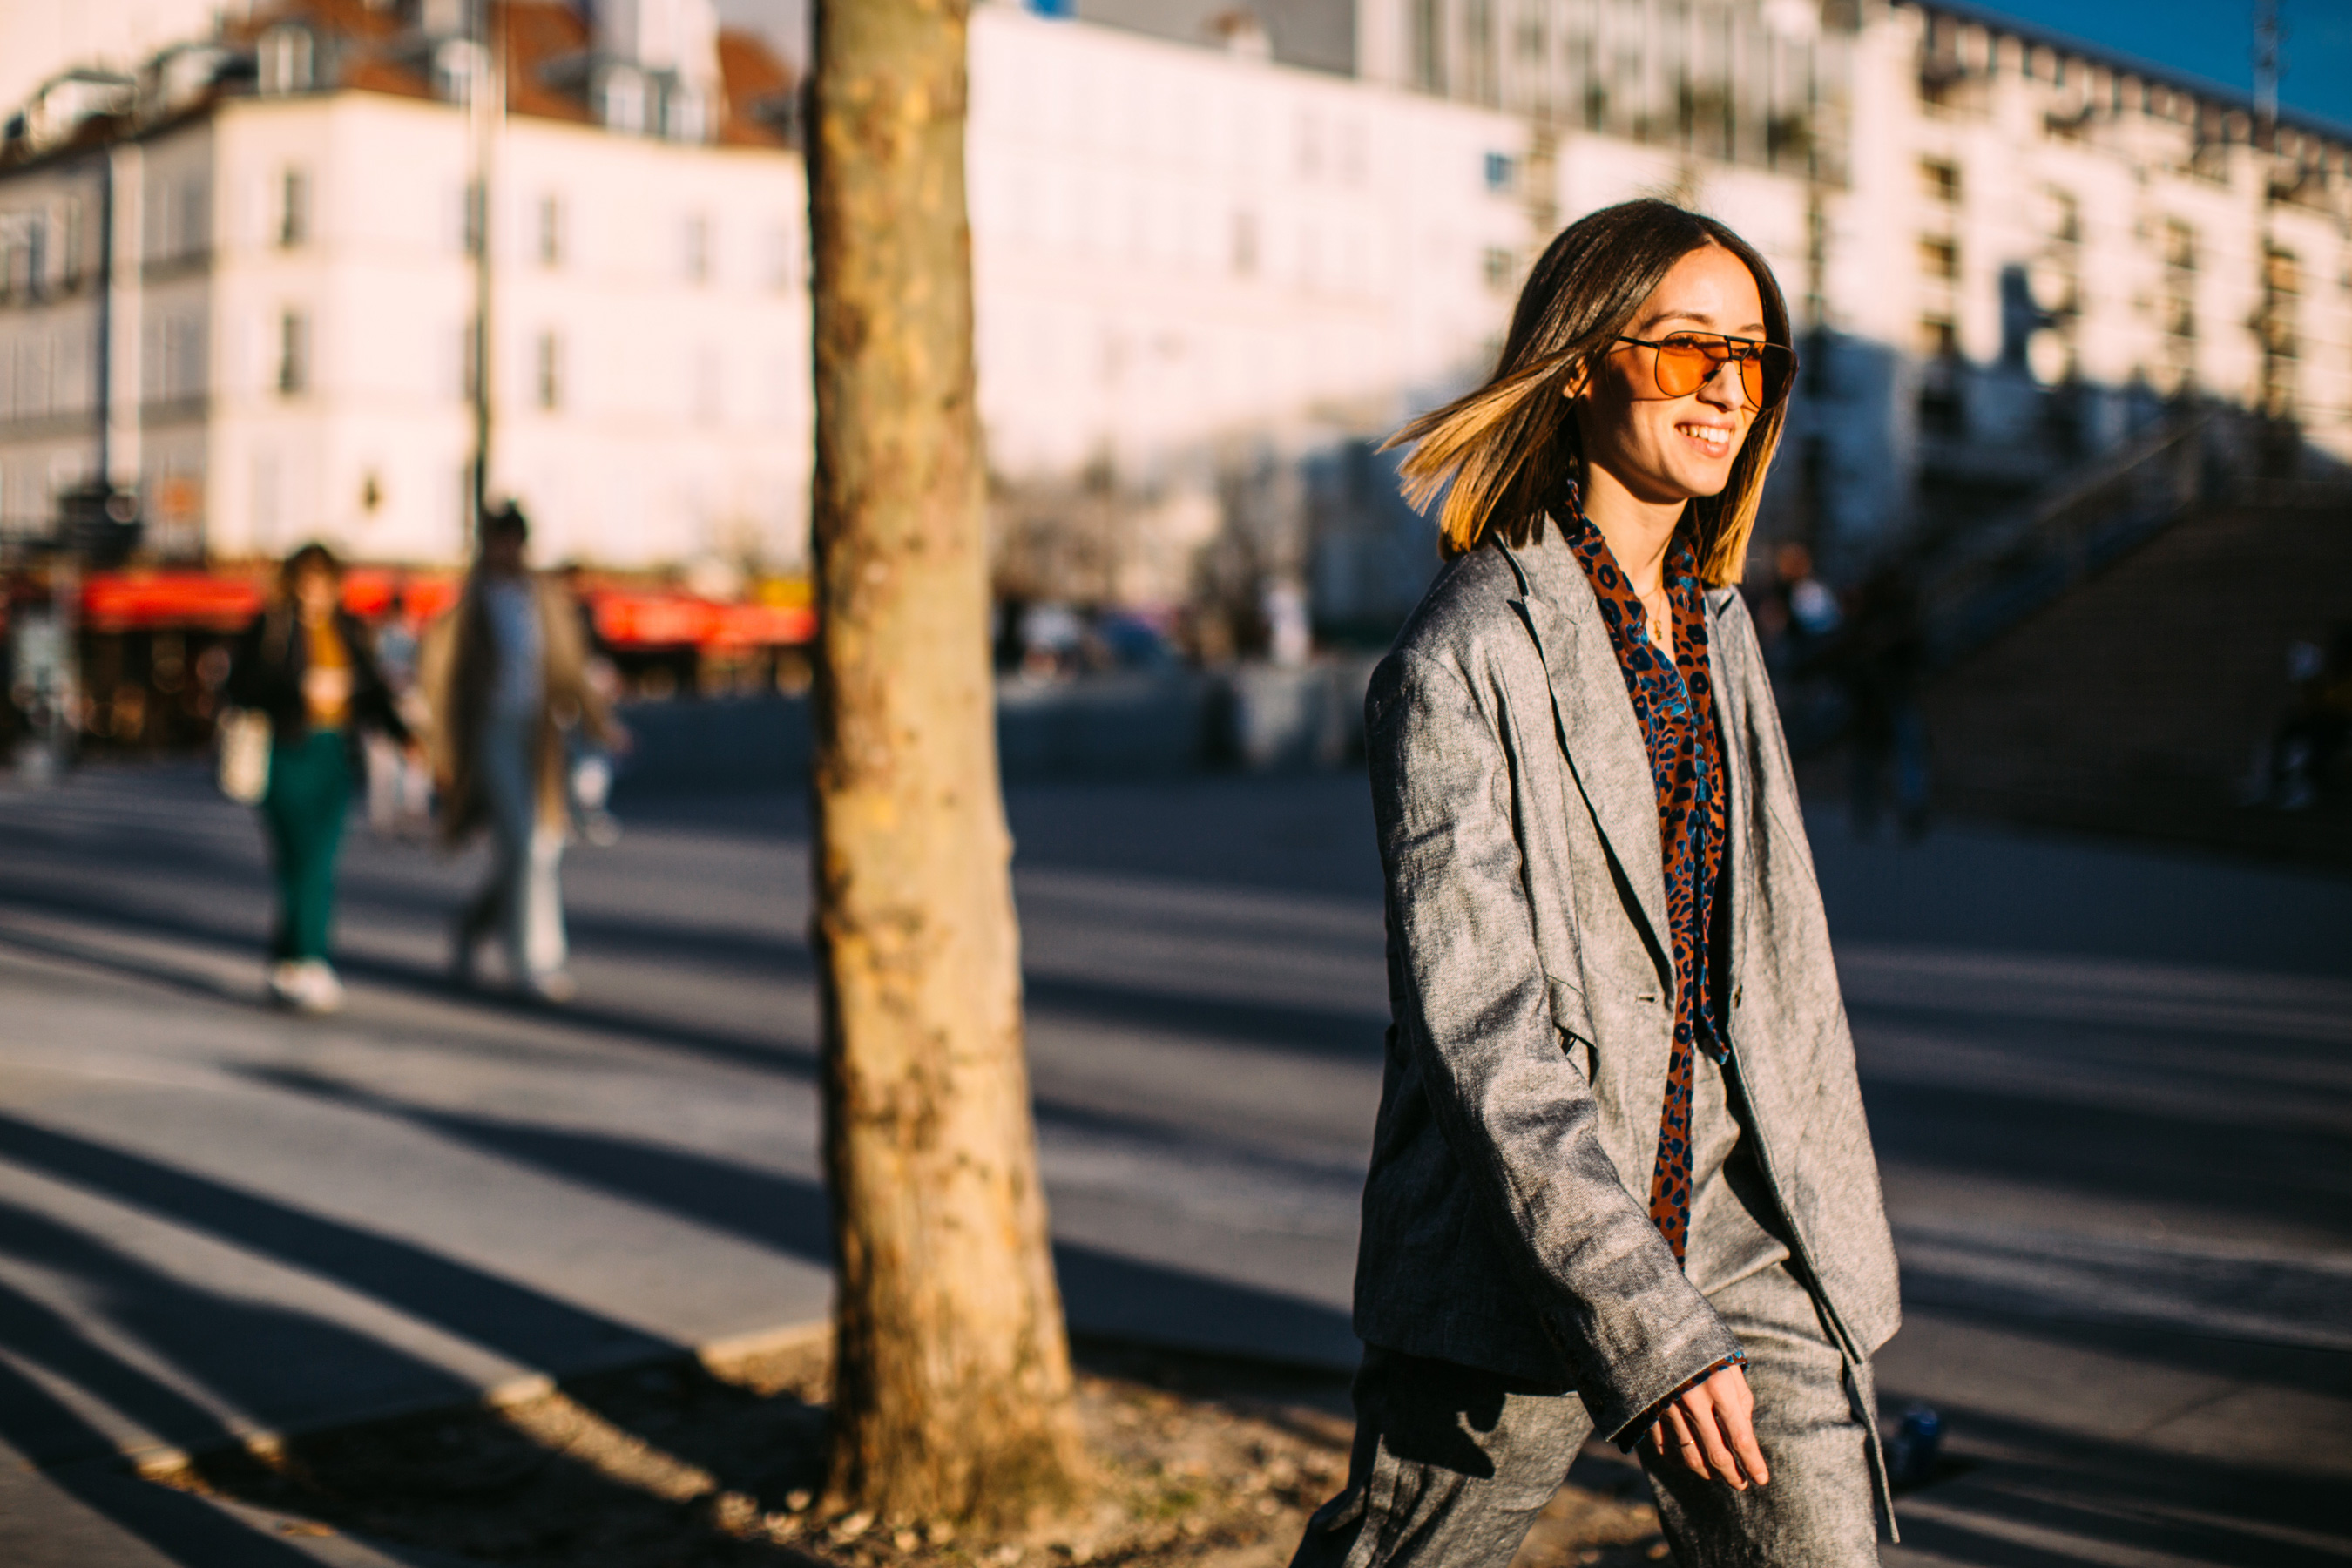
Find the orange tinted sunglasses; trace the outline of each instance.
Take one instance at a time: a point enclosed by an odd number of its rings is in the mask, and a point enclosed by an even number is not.
[[[1796,376],[1797,362],[1795,352],[1784,345],[1715,333],[1678,332],[1654,342],[1621,336],[1618,342],[1654,350],[1654,379],[1662,395],[1678,398],[1696,392],[1718,373],[1725,363],[1737,363],[1741,387],[1748,403],[1760,413],[1784,400]]]

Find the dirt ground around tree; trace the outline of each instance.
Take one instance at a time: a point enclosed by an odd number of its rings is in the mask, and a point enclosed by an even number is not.
[[[404,1543],[479,1562],[547,1568],[719,1568],[819,1563],[858,1568],[1046,1568],[1077,1563],[1169,1568],[1283,1568],[1312,1511],[1342,1487],[1351,1426],[1345,1378],[1234,1361],[1102,1345],[1081,1346],[1080,1411],[1100,1485],[1086,1514],[1009,1538],[963,1536],[939,1523],[821,1516],[814,1502],[822,1479],[829,1364],[822,1339],[586,1377],[502,1405],[404,1416],[197,1456],[147,1469],[152,1479],[312,1521],[289,1528]],[[1622,1567],[1668,1557],[1639,1467],[1600,1447],[1588,1449],[1523,1546],[1514,1568]]]

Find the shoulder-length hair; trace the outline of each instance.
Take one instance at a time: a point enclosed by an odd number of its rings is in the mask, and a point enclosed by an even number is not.
[[[1631,326],[1641,308],[1677,262],[1695,250],[1717,245],[1744,263],[1757,280],[1769,342],[1791,347],[1788,307],[1769,268],[1754,248],[1721,222],[1660,200],[1641,199],[1598,210],[1569,226],[1547,247],[1522,290],[1495,372],[1484,386],[1404,426],[1386,445],[1414,447],[1401,467],[1404,496],[1420,510],[1446,490],[1439,528],[1447,553],[1466,552],[1491,535],[1524,545],[1583,475],[1584,458],[1574,401],[1563,392],[1577,387]],[[1721,494],[1694,499],[1685,516],[1704,582],[1714,587],[1738,581],[1787,409],[1786,398],[1757,416]]]
[[[343,574],[343,564],[331,549],[322,542],[313,541],[301,545],[286,557],[280,566],[277,585],[281,595],[290,599],[297,583],[305,573],[313,569],[322,570],[340,584]]]

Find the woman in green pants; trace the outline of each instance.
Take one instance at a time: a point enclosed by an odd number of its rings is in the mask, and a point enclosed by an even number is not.
[[[378,727],[403,746],[411,740],[375,664],[366,626],[341,607],[341,564],[326,546],[310,542],[287,558],[269,605],[244,636],[227,687],[230,701],[269,716],[272,738],[268,789],[259,805],[273,851],[278,904],[268,975],[270,995],[278,1004],[313,1014],[336,1011],[343,1002],[342,987],[328,960],[337,856],[354,774],[354,754],[360,727]]]

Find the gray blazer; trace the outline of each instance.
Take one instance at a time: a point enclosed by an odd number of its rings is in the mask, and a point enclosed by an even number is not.
[[[1602,1435],[1631,1442],[1633,1424],[1678,1386],[1739,1347],[1702,1295],[1685,1279],[1646,1211],[1671,1047],[1675,994],[1655,792],[1639,725],[1588,579],[1555,525],[1525,548],[1489,543],[1447,564],[1373,676],[1366,703],[1371,785],[1387,891],[1388,970],[1393,1021],[1363,1208],[1354,1327],[1367,1342],[1578,1391]],[[1896,1271],[1827,929],[1778,714],[1749,618],[1737,591],[1706,595],[1716,708],[1728,777],[1728,1007],[1731,1067],[1800,1276],[1808,1278],[1851,1363],[1863,1363],[1899,1326]]]

